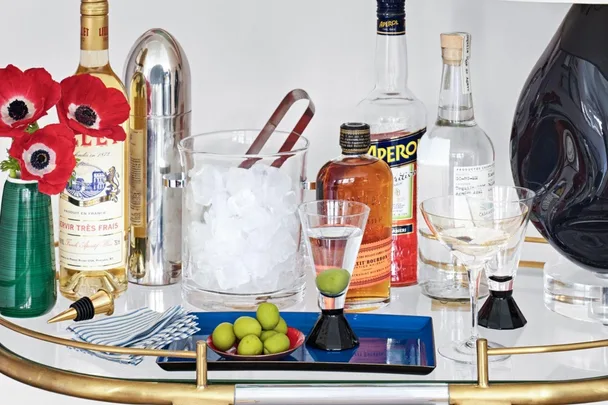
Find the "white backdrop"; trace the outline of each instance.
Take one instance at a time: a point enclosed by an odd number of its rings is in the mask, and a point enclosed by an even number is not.
[[[305,134],[312,141],[307,174],[313,179],[323,163],[340,153],[338,145],[338,128],[341,123],[350,119],[350,110],[372,89],[375,45],[375,0],[110,0],[110,42],[111,64],[122,78],[124,61],[134,41],[147,29],[157,27],[165,28],[178,39],[188,56],[192,72],[193,132],[245,127],[261,127],[287,91],[299,87],[308,91],[316,105],[317,112]],[[451,31],[469,31],[472,35],[472,84],[477,120],[493,140],[496,151],[497,184],[511,184],[508,144],[515,103],[525,79],[568,9],[568,5],[503,2],[499,0],[409,0],[406,7],[409,54],[409,86],[427,106],[430,127],[435,118],[441,71],[439,33]],[[79,54],[79,0],[0,0],[2,47],[0,53],[0,67],[10,63],[22,68],[44,66],[58,81],[75,71]],[[53,395],[24,386],[0,376],[1,403],[33,404],[43,398],[47,405],[82,405],[85,401]],[[285,124],[284,129],[291,129],[303,106]],[[7,139],[0,139],[0,158],[8,145]],[[57,121],[53,111],[47,121]]]

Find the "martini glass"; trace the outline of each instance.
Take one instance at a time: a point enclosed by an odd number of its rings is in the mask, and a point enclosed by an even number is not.
[[[528,214],[528,206],[520,201],[488,199],[453,195],[428,199],[421,203],[420,208],[428,227],[439,242],[451,251],[461,265],[465,267],[468,272],[472,322],[471,335],[466,341],[453,343],[439,348],[439,352],[442,356],[461,363],[474,363],[476,359],[476,342],[478,338],[478,328],[477,311],[479,283],[484,265],[507,245],[509,240],[522,229]],[[505,359],[509,356],[491,356],[490,361],[499,361]],[[489,347],[503,347],[495,343],[488,342]]]
[[[359,345],[358,339],[344,316],[344,307],[346,295],[355,265],[370,209],[364,204],[356,202],[340,200],[321,200],[302,204],[298,210],[303,227],[303,232],[309,256],[315,269],[315,282],[319,295],[319,305],[322,311],[320,317],[307,337],[307,345],[321,350],[332,351],[349,350]]]
[[[496,201],[518,201],[526,204],[529,213],[524,219],[524,224],[521,229],[512,236],[506,245],[487,264],[485,268],[489,290],[489,296],[480,310],[478,316],[479,325],[486,328],[502,330],[509,329],[516,329],[524,326],[528,322],[513,297],[513,285],[515,279],[532,207],[536,194],[531,190],[522,187],[506,186],[492,186],[484,198]]]

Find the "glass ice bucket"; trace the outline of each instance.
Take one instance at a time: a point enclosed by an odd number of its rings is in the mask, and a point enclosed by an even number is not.
[[[297,214],[298,205],[302,202],[306,184],[306,159],[308,140],[301,136],[290,152],[277,153],[290,133],[275,130],[258,155],[246,154],[260,130],[230,130],[186,137],[178,144],[183,171],[182,215],[183,225],[182,259],[183,277],[182,287],[184,300],[196,307],[209,310],[228,309],[254,309],[260,302],[269,301],[284,309],[302,300],[305,285],[304,250],[301,240],[301,226]]]

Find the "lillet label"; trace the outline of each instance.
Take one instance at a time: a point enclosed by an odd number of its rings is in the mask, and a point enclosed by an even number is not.
[[[77,144],[75,155],[79,160],[74,170],[74,180],[61,194],[60,213],[60,242],[61,250],[60,261],[63,266],[80,270],[103,270],[118,267],[123,264],[123,243],[124,225],[123,221],[124,191],[122,182],[124,177],[123,158],[123,143],[84,135],[76,135]]]

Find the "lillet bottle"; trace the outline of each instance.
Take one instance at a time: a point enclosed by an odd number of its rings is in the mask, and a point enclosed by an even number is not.
[[[79,160],[75,169],[75,179],[61,194],[59,202],[60,232],[60,292],[66,297],[73,300],[85,296],[90,296],[102,288],[116,296],[125,291],[127,287],[125,262],[126,256],[126,231],[128,227],[128,188],[126,171],[128,155],[127,147],[128,143],[78,134],[76,138],[77,145],[75,155]],[[109,65],[108,38],[108,1],[81,0],[81,26],[80,61],[76,74],[90,74],[101,79],[107,87],[118,89],[125,94],[123,84]]]
[[[405,13],[405,0],[377,0],[377,36],[375,62],[376,85],[370,94],[357,106],[357,118],[370,124],[372,133],[370,154],[387,162],[391,168],[394,180],[392,224],[393,239],[391,281],[393,286],[402,286],[415,284],[417,274],[416,197],[416,162],[418,141],[426,131],[426,111],[422,102],[418,100],[408,88],[407,49]]]
[[[370,126],[363,123],[346,123],[340,127],[340,136],[341,156],[325,164],[320,170],[317,176],[317,199],[347,200],[364,203],[370,207],[370,212],[345,302],[345,309],[353,311],[366,311],[379,308],[390,302],[391,257],[393,180],[390,168],[385,162],[368,154],[370,147]]]
[[[491,140],[475,121],[469,67],[471,37],[468,33],[441,34],[441,45],[443,68],[437,118],[434,128],[421,138],[418,153],[418,195],[421,201],[430,198],[445,195],[483,196],[494,183],[494,170],[495,154]],[[469,301],[468,277],[464,269],[457,266],[449,253],[434,237],[419,212],[419,252],[418,279],[422,292],[427,296],[446,301]],[[488,292],[485,280],[480,287],[480,296],[486,296]]]

